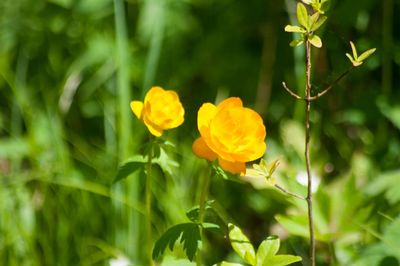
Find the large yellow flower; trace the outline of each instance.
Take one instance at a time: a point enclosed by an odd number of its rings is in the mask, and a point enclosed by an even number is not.
[[[164,130],[175,128],[182,124],[184,120],[184,110],[176,92],[171,90],[165,90],[160,87],[152,87],[145,96],[144,103],[139,101],[132,101],[130,105],[133,112],[140,120],[142,120],[152,135],[157,137],[161,136]]]
[[[266,130],[260,115],[251,109],[244,107],[240,98],[231,97],[223,101],[217,106],[210,103],[206,103],[202,105],[198,112],[198,120],[197,122],[201,137],[194,142],[192,147],[195,154],[200,157],[211,161],[218,159],[220,166],[225,170],[235,174],[244,174],[246,170],[245,163],[259,158],[265,153],[266,145],[264,141],[266,136]]]

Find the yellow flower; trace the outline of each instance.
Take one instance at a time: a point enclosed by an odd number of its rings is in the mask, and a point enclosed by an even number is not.
[[[260,115],[251,109],[244,107],[240,98],[231,97],[223,101],[217,106],[210,103],[206,103],[202,105],[198,112],[198,120],[197,122],[201,137],[194,141],[192,148],[194,153],[200,157],[212,161],[217,159],[221,167],[225,170],[232,173],[244,175],[246,171],[245,163],[259,158],[265,153],[266,147],[264,140],[266,136],[266,130]]]
[[[184,120],[184,110],[176,92],[171,90],[165,90],[160,87],[152,87],[145,96],[144,103],[139,101],[131,101],[130,106],[134,114],[141,120],[142,120],[152,135],[157,137],[161,136],[164,130],[175,128],[182,124]]]

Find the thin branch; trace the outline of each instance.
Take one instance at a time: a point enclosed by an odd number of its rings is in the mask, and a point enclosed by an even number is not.
[[[273,185],[278,189],[282,191],[284,193],[297,198],[303,200],[305,200],[305,197],[299,195],[291,192],[282,187],[277,184]]]
[[[298,100],[304,100],[303,98],[298,95],[288,88],[285,82],[282,82],[283,88],[285,88],[286,91],[293,97]]]
[[[306,84],[305,93],[306,97],[305,116],[305,129],[306,133],[305,140],[305,157],[308,183],[307,186],[307,195],[306,199],[308,207],[308,220],[309,224],[310,246],[310,261],[311,266],[316,266],[315,255],[315,240],[314,231],[313,210],[312,187],[311,165],[310,158],[310,115],[311,103],[310,96],[311,86],[310,82],[311,78],[311,44],[307,39],[306,46]]]
[[[335,80],[326,88],[322,91],[317,94],[317,95],[309,97],[308,100],[313,101],[311,100],[316,100],[321,97],[327,93],[338,83],[348,74],[349,74],[354,67],[353,65],[352,67],[348,69],[348,70],[343,73]]]

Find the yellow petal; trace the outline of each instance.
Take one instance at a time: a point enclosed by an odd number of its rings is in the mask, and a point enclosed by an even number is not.
[[[194,154],[201,158],[206,159],[210,161],[217,159],[217,154],[214,153],[208,146],[205,142],[203,138],[199,137],[201,138],[196,139],[193,144],[192,147]]]
[[[233,162],[227,161],[221,158],[219,158],[218,161],[219,161],[219,165],[225,170],[233,174],[240,174],[241,176],[245,175],[246,171],[246,168],[245,163],[241,162]]]
[[[144,123],[152,135],[157,136],[155,137],[160,137],[162,135],[163,131],[163,129],[158,127],[152,123],[145,117],[144,118]]]
[[[163,95],[165,92],[166,91],[162,88],[158,86],[153,86],[147,93],[144,100],[145,103],[152,100],[152,98],[157,96],[159,95]]]
[[[202,136],[207,135],[208,135],[209,127],[210,122],[215,115],[216,113],[217,107],[214,105],[210,103],[204,103],[200,108],[198,112],[198,118],[197,122],[199,131]]]
[[[143,107],[143,103],[139,101],[131,101],[130,104],[131,109],[133,113],[137,116],[138,119],[141,119]]]
[[[221,102],[218,106],[218,111],[227,108],[238,107],[242,107],[243,105],[243,104],[240,98],[236,97],[230,97]]]

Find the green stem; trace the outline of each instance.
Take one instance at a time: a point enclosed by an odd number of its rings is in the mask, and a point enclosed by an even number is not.
[[[151,207],[152,203],[152,167],[153,149],[154,149],[153,145],[154,143],[152,135],[150,138],[150,148],[148,154],[147,170],[146,185],[145,195],[146,207],[146,222],[147,220],[146,227],[147,247],[148,265],[152,266],[153,265],[154,265],[152,258],[152,219]]]
[[[202,188],[200,196],[199,209],[199,215],[200,231],[200,235],[202,242],[203,243],[204,243],[203,238],[203,229],[202,225],[204,220],[206,206],[206,202],[208,197],[210,180],[211,170],[211,164],[209,163],[204,179]],[[197,266],[201,266],[202,264],[202,251],[200,248],[198,251],[196,263]]]
[[[305,144],[305,156],[307,175],[308,182],[307,191],[307,196],[306,198],[308,209],[309,234],[310,240],[310,261],[311,266],[315,266],[315,239],[314,234],[313,211],[312,188],[311,164],[310,162],[310,116],[311,102],[310,98],[311,90],[311,85],[310,81],[311,77],[311,45],[308,40],[306,43],[306,87],[305,92],[306,96],[305,119],[305,127],[306,131]]]

